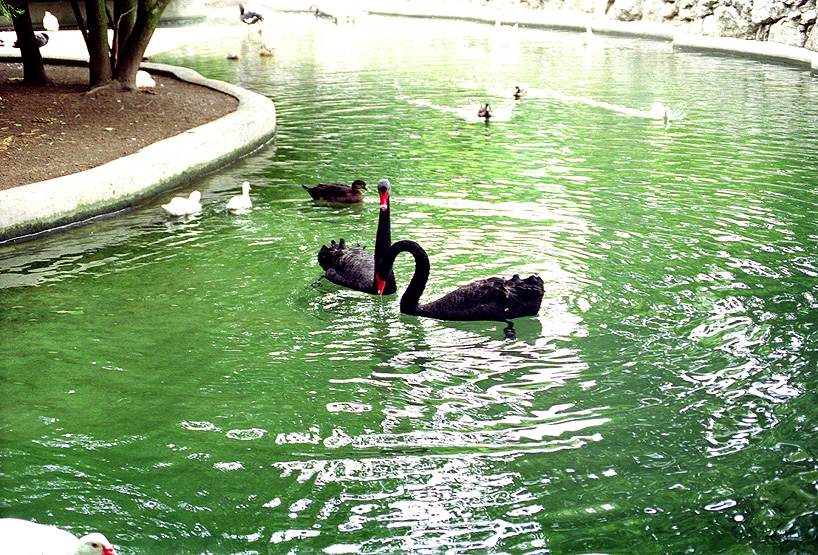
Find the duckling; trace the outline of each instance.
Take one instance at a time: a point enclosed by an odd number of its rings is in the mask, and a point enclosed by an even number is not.
[[[489,104],[485,103],[486,104],[482,104],[478,110],[478,117],[483,118],[487,120],[493,116],[493,113]]]
[[[187,199],[183,197],[175,197],[168,203],[160,206],[171,216],[183,216],[193,214],[201,211],[201,193],[197,190],[193,190]]]
[[[226,207],[228,211],[233,213],[245,211],[252,207],[252,201],[249,195],[251,189],[249,181],[244,181],[242,185],[242,195],[237,195],[231,198]]]
[[[310,195],[315,200],[323,200],[330,207],[330,203],[345,204],[352,204],[362,202],[364,195],[363,190],[368,190],[366,183],[362,180],[354,180],[351,187],[346,185],[334,183],[328,184],[320,184],[314,187],[310,188],[305,185],[301,185]]]

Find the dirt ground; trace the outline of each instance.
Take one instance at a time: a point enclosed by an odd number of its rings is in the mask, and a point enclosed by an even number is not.
[[[239,102],[234,97],[164,76],[154,75],[156,87],[135,92],[122,91],[109,88],[88,94],[88,69],[69,66],[46,65],[46,74],[55,84],[48,86],[34,86],[22,85],[22,64],[0,63],[0,190],[83,171],[135,152],[150,144],[214,120],[235,110]]]

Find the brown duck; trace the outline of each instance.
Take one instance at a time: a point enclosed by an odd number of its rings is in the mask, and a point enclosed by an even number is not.
[[[365,182],[361,180],[354,180],[351,186],[336,183],[326,184],[320,184],[312,188],[302,185],[302,186],[310,195],[315,201],[324,201],[328,206],[331,204],[351,204],[363,202],[364,195],[363,190],[368,190]]]

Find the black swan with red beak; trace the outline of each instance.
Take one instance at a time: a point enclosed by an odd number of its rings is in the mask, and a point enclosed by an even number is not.
[[[390,215],[391,195],[391,183],[386,179],[381,179],[377,186],[380,199],[380,209],[374,250],[374,254],[359,245],[354,247],[347,246],[343,238],[338,243],[331,241],[330,247],[322,246],[318,254],[318,261],[329,281],[345,287],[372,294],[392,294],[396,292],[395,280],[391,268],[383,273],[384,283],[380,291],[375,279],[375,262],[382,257],[391,244],[391,220]]]
[[[400,240],[389,247],[376,266],[376,279],[379,289],[388,285],[386,278],[392,275],[392,269],[395,259],[400,253],[409,252],[415,259],[415,270],[409,284],[400,301],[400,311],[406,314],[443,320],[462,321],[477,321],[481,320],[507,322],[514,318],[538,315],[544,293],[544,282],[537,274],[524,279],[515,274],[511,279],[492,277],[475,281],[461,287],[432,302],[420,305],[419,301],[429,278],[430,268],[429,258],[424,250],[418,243],[408,240]]]

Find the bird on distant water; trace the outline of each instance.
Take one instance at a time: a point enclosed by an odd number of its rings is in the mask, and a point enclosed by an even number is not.
[[[246,24],[251,25],[263,21],[263,17],[259,14],[252,11],[246,10],[243,4],[239,4],[240,14],[240,21]]]
[[[270,57],[274,56],[274,48],[271,48],[264,45],[263,44],[260,48],[260,53],[259,51],[260,56],[265,57]]]
[[[49,35],[46,33],[35,32],[34,34],[37,44],[38,48],[41,48],[47,44],[49,40]],[[13,43],[13,48],[20,48],[19,43],[19,39]]]
[[[337,24],[337,17],[330,14],[326,12],[320,10],[317,5],[312,5],[309,9],[309,11],[313,12],[316,18],[317,19],[321,19],[332,22]]]
[[[486,104],[482,104],[478,110],[478,117],[483,118],[487,120],[493,116],[493,113],[489,104],[485,103]]]
[[[336,183],[326,184],[320,184],[314,187],[310,188],[305,185],[301,185],[310,195],[315,200],[323,200],[328,206],[332,203],[339,204],[351,204],[363,202],[364,195],[363,190],[369,190],[363,180],[354,180],[351,186]]]
[[[175,197],[168,203],[160,206],[171,216],[184,216],[200,212],[202,207],[200,202],[201,194],[197,189],[190,193],[189,198],[179,197]]]
[[[513,94],[513,98],[517,99],[521,99],[526,97],[528,93],[527,91],[523,89],[519,86],[515,86],[515,91]]]
[[[227,60],[237,60],[239,59],[239,55],[235,54],[229,51],[226,57]]]
[[[115,548],[103,534],[94,533],[78,538],[72,533],[54,526],[45,525],[34,522],[12,518],[1,518],[0,523],[0,538],[2,539],[3,553],[19,555],[117,555]]]
[[[242,185],[242,194],[232,197],[225,208],[230,212],[236,213],[245,211],[252,207],[252,201],[249,195],[250,188],[250,184],[248,181],[244,181]]]
[[[43,28],[47,31],[51,31],[55,32],[59,30],[59,22],[57,18],[49,11],[45,11],[43,19]]]

